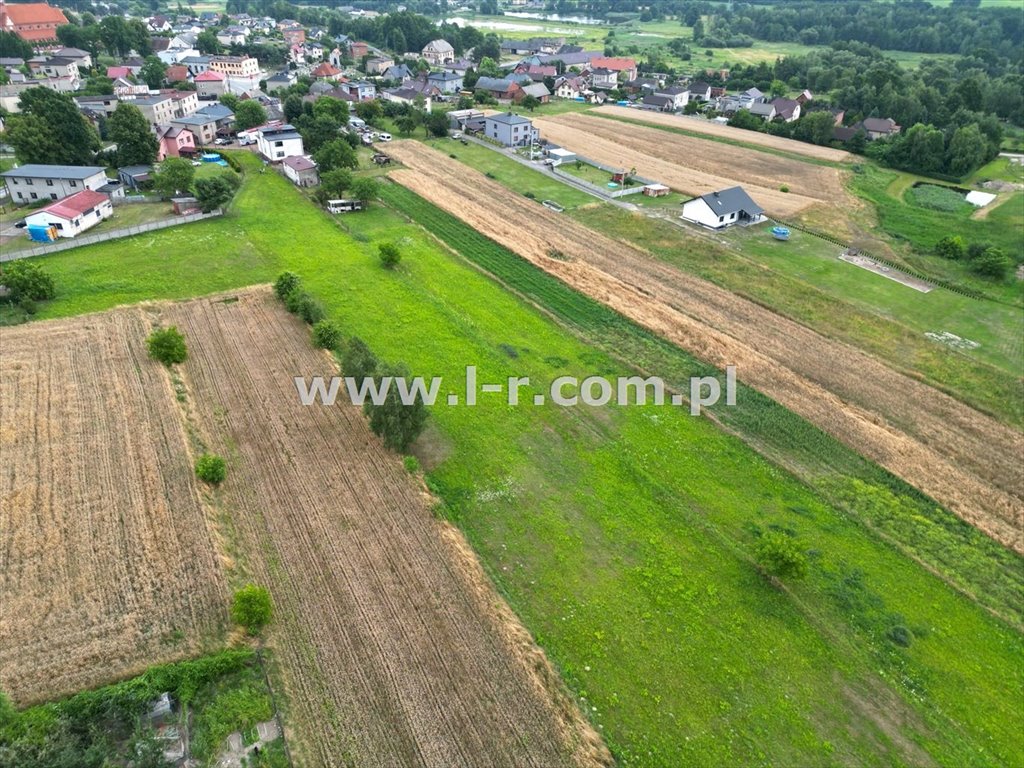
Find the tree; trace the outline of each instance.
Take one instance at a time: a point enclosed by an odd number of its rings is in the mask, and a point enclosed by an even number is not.
[[[338,128],[348,125],[349,113],[348,103],[340,99],[324,96],[322,96],[313,103],[313,113],[315,118],[323,118],[329,120]]]
[[[761,537],[755,549],[756,558],[763,571],[773,578],[801,578],[806,574],[808,566],[806,556],[800,549],[793,537],[774,531],[767,531]]]
[[[379,257],[383,266],[387,269],[392,269],[397,266],[401,259],[402,255],[400,250],[396,244],[392,242],[385,242],[378,245]]]
[[[955,131],[949,145],[948,154],[948,172],[955,176],[964,176],[984,163],[987,153],[987,143],[976,123],[959,128]]]
[[[966,254],[966,247],[964,239],[960,236],[954,235],[944,237],[936,244],[935,248],[936,254],[944,258],[955,260],[962,260]]]
[[[283,111],[285,119],[289,122],[293,122],[299,118],[303,113],[303,104],[302,97],[297,94],[290,94],[283,100]]]
[[[17,157],[23,163],[74,165],[89,165],[92,161],[94,152],[100,148],[99,136],[78,108],[71,96],[41,87],[33,87],[22,92],[19,101],[20,113],[9,115],[5,141],[14,146]]]
[[[501,57],[500,39],[495,33],[489,33],[484,36],[483,41],[474,47],[473,56],[474,60],[481,63],[481,70],[483,59],[489,59],[493,62],[500,61]]]
[[[163,83],[167,67],[157,56],[147,56],[139,73],[139,77],[153,90],[158,89]]]
[[[195,473],[198,478],[211,485],[219,485],[226,477],[226,464],[223,458],[214,454],[204,453],[198,457],[195,463]]]
[[[970,262],[970,268],[973,272],[983,277],[999,280],[1005,279],[1012,265],[1011,260],[1002,249],[990,246]]]
[[[3,57],[18,58],[26,60],[31,59],[34,54],[32,45],[14,33],[6,30],[0,30],[0,48],[3,52]]]
[[[206,29],[197,36],[196,45],[201,54],[215,54],[220,52],[220,44],[217,39],[216,32],[211,29]]]
[[[369,348],[359,337],[353,337],[342,351],[342,369],[345,375],[358,381],[374,375],[378,367],[378,361]]]
[[[147,346],[150,357],[159,361],[168,367],[174,364],[184,362],[188,355],[185,339],[174,325],[167,328],[154,331],[147,339]]]
[[[295,124],[303,138],[304,147],[308,153],[315,154],[326,144],[339,138],[338,128],[332,119],[322,117],[318,118],[307,115],[303,115]]]
[[[521,106],[531,112],[535,110],[536,107],[540,106],[541,102],[538,98],[532,95],[526,95],[521,102]]]
[[[225,106],[232,110],[232,112],[236,111],[241,100],[236,94],[226,93],[219,97],[219,102]]]
[[[427,413],[421,394],[417,393],[413,402],[408,405],[403,403],[397,386],[390,386],[384,401],[380,406],[367,401],[363,409],[369,414],[369,425],[372,431],[383,439],[385,446],[392,450],[400,452],[405,450],[421,433],[426,423]],[[381,371],[381,377],[403,378],[410,380],[410,373],[400,365]]]
[[[41,301],[53,298],[55,294],[55,286],[52,276],[46,272],[37,264],[27,260],[12,261],[4,266],[0,275],[0,283],[8,289],[7,299],[14,304],[27,299],[31,301]]]
[[[195,195],[203,212],[210,212],[221,207],[231,200],[234,190],[231,183],[225,178],[226,173],[219,176],[200,179],[195,182]]]
[[[339,168],[320,173],[321,184],[318,192],[321,193],[323,199],[321,202],[331,199],[338,199],[343,198],[345,192],[352,184],[352,174],[347,170],[342,168]]]
[[[296,274],[289,271],[285,271],[279,275],[274,284],[274,293],[282,302],[294,291],[301,285],[301,278]]]
[[[822,145],[828,145],[832,140],[834,125],[834,117],[827,111],[819,110],[807,114],[798,121],[794,130],[794,138],[807,142]]]
[[[383,116],[383,108],[378,100],[359,102],[355,108],[356,113],[359,118],[372,125]]]
[[[415,118],[408,113],[397,118],[395,122],[396,126],[401,134],[407,136],[411,135],[415,130],[417,126],[417,122]]]
[[[231,617],[234,622],[244,627],[250,635],[257,635],[272,619],[273,609],[270,594],[266,588],[252,584],[248,584],[235,592],[231,609]]]
[[[432,135],[438,137],[444,137],[448,135],[449,125],[449,118],[447,113],[440,111],[432,111],[426,115],[424,122],[427,130]]]
[[[248,99],[239,102],[234,112],[235,120],[235,130],[240,131],[247,130],[254,127],[265,124],[267,120],[267,114],[265,109],[259,102],[254,99]]]
[[[119,166],[138,165],[151,165],[155,162],[159,147],[159,141],[150,129],[149,123],[139,109],[127,102],[120,102],[114,111],[107,120],[107,135],[117,146],[117,162]]]
[[[314,152],[313,157],[321,172],[321,176],[324,172],[347,168],[355,169],[358,165],[358,158],[356,153],[349,143],[339,137],[328,142]]]
[[[187,193],[191,188],[195,174],[195,170],[190,161],[179,157],[168,157],[161,163],[153,181],[154,188],[165,198],[169,198],[181,193]]]
[[[360,177],[353,182],[351,188],[351,192],[354,197],[366,204],[377,197],[378,191],[378,183],[376,178],[372,177]]]

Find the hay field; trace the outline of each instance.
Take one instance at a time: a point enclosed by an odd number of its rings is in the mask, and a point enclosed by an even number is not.
[[[693,196],[740,185],[772,216],[786,218],[819,203],[842,205],[847,195],[841,183],[839,170],[746,148],[729,146],[713,141],[670,133],[662,130],[581,115],[565,115],[534,120],[542,136],[583,156],[609,166],[627,168],[635,167],[641,176],[657,180],[681,192]],[[784,185],[790,189],[789,193],[779,191]]]
[[[1024,552],[1022,525],[1024,485],[1016,460],[1024,450],[1024,436],[940,392],[891,369],[872,356],[832,340],[705,281],[685,275],[626,243],[606,238],[527,199],[512,195],[498,184],[435,151],[414,142],[403,141],[391,144],[388,153],[408,167],[391,173],[392,178],[562,280],[716,366],[736,365],[739,377],[929,495],[1006,546]]]
[[[769,134],[746,130],[726,125],[722,125],[700,118],[693,118],[650,111],[609,105],[595,108],[590,114],[601,115],[674,128],[724,139],[762,146],[766,148],[802,155],[811,158],[835,162],[850,162],[854,157],[845,151],[811,144]]]
[[[602,743],[574,707],[541,652],[495,592],[458,531],[433,517],[431,497],[369,430],[360,409],[349,405],[301,406],[292,377],[336,374],[331,358],[310,346],[308,328],[286,312],[266,288],[243,291],[232,304],[209,299],[161,306],[164,322],[176,324],[190,341],[190,360],[182,367],[193,426],[229,459],[229,477],[217,496],[230,518],[247,577],[269,586],[277,611],[268,636],[284,686],[290,742],[302,766],[517,766],[604,765],[610,760]]]
[[[0,338],[0,602],[0,688],[20,705],[47,700],[141,672],[146,666],[194,653],[225,630],[228,599],[221,565],[192,470],[192,460],[172,385],[162,366],[148,359],[144,343],[153,322],[146,309],[133,308],[63,321],[41,322],[2,331]]]

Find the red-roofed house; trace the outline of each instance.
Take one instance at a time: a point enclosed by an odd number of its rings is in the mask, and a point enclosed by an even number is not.
[[[57,40],[56,30],[58,26],[68,24],[68,20],[61,10],[50,6],[46,3],[25,3],[9,4],[0,0],[0,30],[8,31],[29,42]]]
[[[614,71],[620,74],[625,73],[626,77],[624,79],[627,81],[636,79],[637,75],[637,66],[635,60],[631,58],[615,57],[597,57],[591,60],[591,68],[601,68]]]
[[[108,66],[106,72],[106,76],[113,80],[120,78],[128,78],[132,73],[130,68],[125,66]]]
[[[197,75],[194,79],[198,94],[200,98],[217,97],[224,95],[226,86],[226,77],[223,73],[211,70],[208,70]]]
[[[316,79],[334,82],[338,81],[343,72],[328,62],[323,62],[311,71],[311,75]]]
[[[71,238],[112,216],[113,208],[108,195],[92,190],[83,190],[26,216],[27,226],[57,227],[59,237]]]
[[[173,65],[167,67],[164,77],[166,82],[171,84],[182,81],[186,81],[188,78],[188,70],[186,66],[182,65]]]

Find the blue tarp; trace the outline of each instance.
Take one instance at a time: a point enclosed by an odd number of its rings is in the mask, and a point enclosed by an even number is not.
[[[34,241],[41,242],[51,242],[56,239],[56,235],[55,228],[50,226],[38,225],[31,225],[27,227],[29,238]]]

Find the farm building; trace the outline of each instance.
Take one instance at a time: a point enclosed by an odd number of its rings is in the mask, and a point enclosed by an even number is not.
[[[455,52],[453,46],[443,39],[438,39],[430,42],[422,49],[421,55],[430,65],[435,66],[442,67],[453,62],[455,58]]]
[[[28,227],[56,228],[58,237],[72,238],[113,215],[113,208],[108,195],[88,189],[85,189],[25,216]]]
[[[308,157],[300,155],[288,157],[281,163],[285,176],[297,186],[302,187],[316,186],[319,182],[318,172],[316,164]]]
[[[750,225],[765,220],[764,210],[754,202],[741,186],[731,188],[706,194],[687,201],[683,203],[681,218],[715,230],[736,224]]]
[[[96,190],[109,182],[103,168],[98,167],[72,166],[37,164],[27,164],[0,174],[5,180],[13,201],[17,203],[28,203],[38,200],[50,199],[55,201],[85,189]]]
[[[509,112],[492,115],[485,117],[485,135],[489,138],[493,139],[506,146],[527,146],[533,143],[538,137],[538,132],[527,117]]]
[[[545,153],[550,160],[553,167],[564,163],[568,163],[577,160],[577,155],[573,152],[560,147],[549,147]]]

